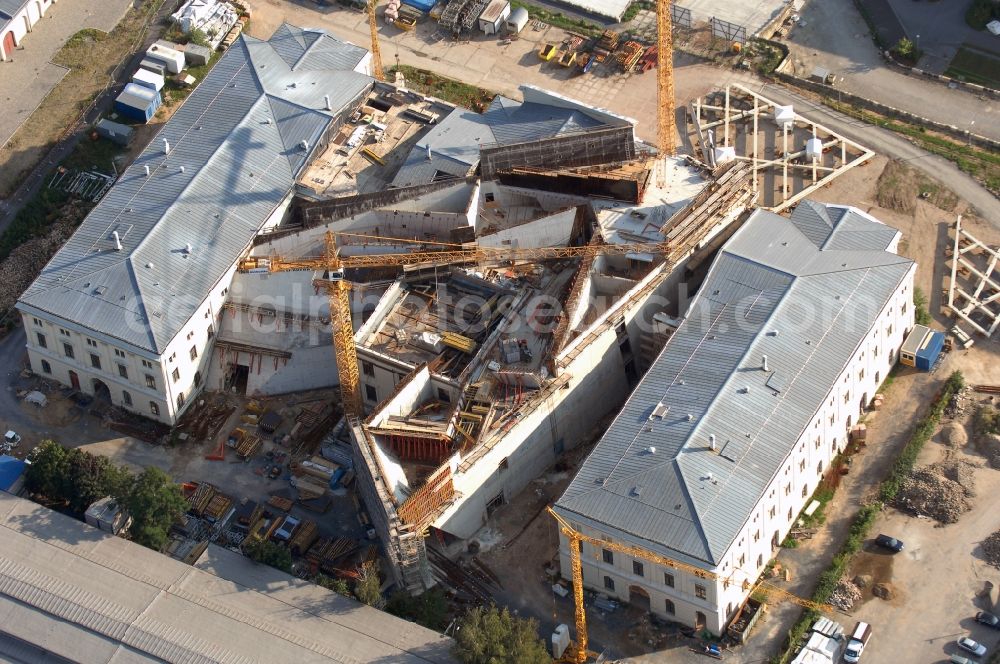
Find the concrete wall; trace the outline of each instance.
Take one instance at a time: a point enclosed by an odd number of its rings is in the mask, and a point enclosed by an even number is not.
[[[566,246],[570,243],[576,217],[576,208],[571,208],[517,226],[478,237],[478,246],[501,248],[509,247],[532,248]]]

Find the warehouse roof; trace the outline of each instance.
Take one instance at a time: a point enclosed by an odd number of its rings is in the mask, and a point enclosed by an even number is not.
[[[886,250],[886,236],[899,234],[858,210],[805,202],[800,204],[790,219],[758,209],[721,250],[683,321],[556,505],[566,516],[615,530],[638,544],[716,566],[731,545],[769,485],[878,316],[914,263]],[[834,220],[821,243],[816,220]],[[852,238],[851,249],[831,248],[839,236]],[[768,370],[762,370],[762,356],[768,356]],[[711,451],[710,436],[714,436],[717,451]]]
[[[0,33],[4,30],[13,19],[14,15],[18,13],[31,0],[0,0]]]
[[[401,663],[450,662],[450,639],[223,549],[211,544],[194,568],[26,500],[0,493],[0,616],[3,633],[73,661],[145,661],[250,663],[255,662],[397,662]],[[0,639],[0,656],[12,645]]]
[[[323,32],[282,25],[268,42],[243,35],[225,54],[137,160],[124,173],[22,296],[19,308],[43,311],[157,354],[161,352],[195,312],[291,190],[298,173],[335,116],[370,89],[373,79],[355,71],[367,57],[364,49],[337,40]],[[117,252],[112,234],[117,231],[123,248]],[[332,111],[325,110],[325,95],[329,95]],[[169,154],[164,154],[164,140],[170,144]]]
[[[481,147],[489,145],[523,143],[607,125],[625,125],[628,120],[569,99],[528,86],[521,87],[526,100],[522,102],[497,95],[483,114],[460,107],[454,110],[420,139],[395,177],[392,186],[407,186],[431,182],[439,172],[451,177],[464,177],[479,164]]]

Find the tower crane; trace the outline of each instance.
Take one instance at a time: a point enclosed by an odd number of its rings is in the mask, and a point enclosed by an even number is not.
[[[559,529],[568,539],[570,555],[575,608],[576,646],[569,659],[576,664],[583,664],[591,654],[587,649],[588,643],[586,616],[583,600],[583,581],[581,551],[581,543],[585,542],[593,546],[617,552],[635,558],[643,559],[670,568],[675,568],[701,578],[743,583],[744,589],[751,588],[749,574],[738,568],[732,573],[742,572],[745,577],[742,581],[735,581],[731,577],[725,577],[686,563],[660,555],[642,548],[617,542],[595,538],[579,531],[549,506],[546,510],[558,521]],[[835,610],[832,606],[807,600],[775,586],[759,581],[752,589],[790,601],[804,607],[823,612],[831,612]]]
[[[670,0],[657,0],[656,12],[658,41],[657,50],[658,63],[657,70],[657,78],[658,146],[663,154],[670,155],[675,154],[676,138],[674,92],[672,58],[672,4]]]
[[[324,240],[324,253],[321,257],[287,258],[271,255],[246,258],[241,264],[241,270],[259,272],[282,272],[296,270],[324,270],[325,278],[316,282],[326,288],[330,299],[329,303],[335,356],[339,374],[343,408],[347,417],[360,417],[363,413],[358,361],[354,340],[350,301],[351,284],[345,277],[345,269],[354,268],[416,265],[425,263],[448,264],[475,263],[497,263],[567,258],[595,255],[623,255],[633,253],[650,253],[656,256],[668,256],[668,244],[664,242],[629,244],[589,244],[581,246],[529,248],[492,248],[396,238],[348,233],[334,233],[327,231]],[[441,245],[441,250],[425,249],[412,252],[358,255],[341,257],[335,239],[335,235],[362,237],[381,242]]]
[[[368,0],[367,5],[367,10],[370,32],[373,76],[379,81],[384,81],[385,79],[377,31],[376,8],[378,0]]]

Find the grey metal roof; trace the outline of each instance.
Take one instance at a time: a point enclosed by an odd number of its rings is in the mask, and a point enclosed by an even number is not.
[[[850,218],[852,237],[869,239],[866,247],[848,250],[820,248],[808,234],[814,232],[816,219],[795,215],[791,220],[759,209],[721,250],[685,318],[556,505],[569,518],[576,516],[673,555],[681,554],[715,565],[729,548],[760,499],[878,315],[914,263],[885,250],[880,224],[858,211],[828,210],[825,217]],[[709,435],[715,435],[718,453],[709,452]],[[769,357],[769,372],[759,370],[763,354]],[[804,208],[811,213],[824,214],[813,205]]]
[[[259,662],[343,663],[378,662],[409,664],[454,662],[449,653],[451,639],[372,608],[211,544],[193,567],[92,527],[27,500],[0,492],[0,631],[63,658],[83,662],[155,662],[248,664]],[[0,654],[12,650],[10,645],[0,641]]]
[[[371,77],[351,71],[313,69],[303,66],[292,69],[271,42],[243,36],[235,43],[90,214],[22,296],[17,306],[25,310],[40,310],[155,353],[161,353],[251,241],[273,210],[282,202],[319,137],[344,107],[367,92],[373,83]],[[334,51],[341,42],[315,31],[303,32]],[[111,232],[118,230],[124,250],[115,251]],[[324,110],[324,95],[330,95],[333,111]],[[163,139],[171,145],[169,154],[163,154]],[[190,256],[182,251],[188,243],[194,247]]]
[[[483,114],[463,108],[457,108],[429,130],[416,144],[393,181],[393,186],[408,186],[430,182],[438,170],[461,178],[478,165],[481,147],[486,145],[523,143],[604,125],[603,114],[593,109],[594,116],[588,115],[588,109],[581,104],[560,99],[562,106],[538,102],[521,102],[497,95]],[[431,151],[431,160],[426,159],[428,146]]]
[[[0,0],[0,19],[10,20],[31,0]]]
[[[115,101],[135,108],[145,110],[155,105],[158,95],[156,91],[134,83],[129,83],[125,87],[122,93],[121,92]]]

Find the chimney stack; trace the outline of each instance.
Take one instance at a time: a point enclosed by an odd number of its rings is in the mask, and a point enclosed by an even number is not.
[[[121,251],[123,247],[122,246],[119,234],[117,230],[113,231],[112,235],[114,242],[116,251]]]
[[[149,177],[150,175],[150,169],[148,165],[145,165],[144,168],[144,173],[146,177]]]
[[[330,111],[332,110],[332,108],[329,95],[324,95],[324,106],[325,110]]]
[[[170,145],[167,139],[163,139],[163,152],[165,155],[169,154],[170,150]]]
[[[762,360],[762,370],[766,372],[769,371],[768,359],[767,355],[763,355]]]
[[[712,451],[716,451],[716,437],[714,434],[710,434],[709,437],[709,444],[710,448]]]

